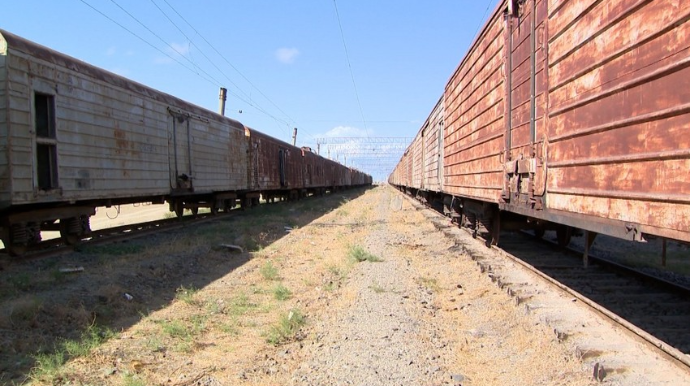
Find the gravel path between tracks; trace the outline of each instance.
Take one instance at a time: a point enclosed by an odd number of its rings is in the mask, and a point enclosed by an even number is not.
[[[331,312],[313,326],[315,339],[307,347],[310,359],[302,364],[292,377],[293,384],[307,385],[584,385],[592,383],[588,372],[573,355],[560,345],[541,323],[526,317],[485,277],[480,274],[472,261],[458,256],[454,242],[444,237],[400,195],[388,189],[379,189],[376,193],[360,198],[361,206],[374,208],[371,224],[361,242],[373,254],[381,258],[382,262],[368,262],[358,265],[343,289],[343,294],[331,308]]]
[[[324,197],[265,206],[218,222],[107,247],[90,248],[49,261],[3,263],[0,285],[0,384],[96,385],[372,385],[593,385],[592,364],[570,344],[559,343],[551,325],[541,315],[524,311],[465,254],[471,239],[460,242],[441,233],[415,205],[388,186],[363,191],[339,192]],[[624,374],[610,374],[602,383],[612,385],[633,385]],[[82,265],[85,270],[76,274],[58,274],[57,267]],[[217,246],[222,243],[242,245],[246,250],[239,254]]]

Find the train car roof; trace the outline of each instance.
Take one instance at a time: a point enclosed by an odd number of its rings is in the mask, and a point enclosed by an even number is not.
[[[225,121],[232,127],[239,130],[244,130],[245,126],[240,122],[224,116],[171,95],[157,90],[72,57],[0,29],[0,54],[6,55],[12,51],[18,51],[39,59],[91,77],[135,93],[140,94],[155,100],[184,110],[200,116],[206,116],[212,114]]]

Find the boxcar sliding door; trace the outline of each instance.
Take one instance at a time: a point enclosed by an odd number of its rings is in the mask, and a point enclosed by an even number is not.
[[[515,209],[542,209],[545,186],[544,149],[547,119],[546,23],[547,15],[547,0],[529,0],[525,1],[509,0],[510,4],[506,13],[505,25],[506,102],[506,128],[504,166],[507,176],[502,198]]]
[[[170,114],[169,123],[169,127],[170,133],[169,137],[170,161],[170,182],[173,192],[180,193],[193,191],[193,175],[191,151],[190,117],[180,112],[169,109]]]

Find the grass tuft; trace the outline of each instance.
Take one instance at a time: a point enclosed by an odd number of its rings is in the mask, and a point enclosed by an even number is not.
[[[292,295],[292,292],[286,287],[282,284],[278,284],[273,290],[273,294],[275,299],[280,301],[284,301],[290,299]]]
[[[176,299],[184,302],[191,305],[197,305],[198,301],[195,298],[196,293],[200,290],[192,286],[189,287],[181,286],[176,290]]]
[[[268,331],[266,340],[270,344],[277,346],[289,342],[295,338],[295,336],[299,330],[306,322],[305,316],[297,309],[292,309],[286,314],[281,316],[279,322]]]
[[[358,245],[354,245],[349,248],[348,256],[353,260],[359,262],[369,261],[370,262],[381,262],[382,260],[381,258],[368,252],[362,247]]]
[[[31,276],[27,273],[20,273],[9,276],[7,280],[16,290],[21,291],[29,291],[32,287]]]
[[[277,280],[279,276],[277,267],[274,266],[271,261],[267,261],[260,269],[260,272],[263,278],[267,280]]]
[[[434,292],[440,292],[440,286],[438,283],[437,279],[433,278],[423,277],[419,277],[417,280],[418,283],[423,286]]]
[[[46,381],[53,384],[62,371],[62,367],[68,359],[87,356],[96,348],[109,339],[116,335],[112,330],[95,326],[91,326],[87,330],[83,332],[81,338],[77,340],[65,340],[55,347],[52,353],[40,353],[34,357],[35,365],[32,369],[30,374],[30,378],[37,381]]]

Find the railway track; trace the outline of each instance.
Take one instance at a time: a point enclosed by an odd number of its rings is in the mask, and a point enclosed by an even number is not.
[[[651,275],[590,255],[590,263],[586,269],[583,265],[580,251],[559,248],[553,243],[541,242],[530,235],[522,233],[507,233],[501,235],[500,249],[569,289],[571,294],[581,294],[580,300],[588,302],[597,310],[674,358],[690,367],[690,335],[687,327],[690,323],[690,289]]]
[[[615,337],[603,336],[598,343],[583,343],[582,336],[594,336],[607,334],[596,326],[579,324],[579,317],[569,311],[563,311],[568,305],[546,297],[534,275],[545,279],[551,287],[555,287],[573,303],[583,304],[609,320],[625,335],[645,345],[660,356],[672,362],[684,372],[690,373],[690,290],[675,283],[589,255],[589,266],[585,268],[582,259],[582,251],[559,248],[555,242],[539,239],[529,233],[505,232],[500,235],[499,247],[487,248],[482,239],[470,244],[456,241],[458,251],[469,254],[487,275],[529,312],[539,312],[544,314],[543,319],[552,325],[557,338],[562,341],[573,341],[584,360],[593,363],[594,378],[601,380],[608,374],[626,372],[633,368],[637,371],[650,371],[653,364],[645,357],[638,360],[619,360],[621,353],[635,348],[626,348],[626,343]],[[471,231],[466,232],[450,222],[439,211],[428,210],[426,216],[437,228],[456,240],[459,233],[464,234],[464,240],[471,236]],[[525,268],[531,275],[519,274],[518,266]],[[419,209],[423,208],[422,204],[406,196]],[[567,319],[560,317],[564,312],[571,315]]]
[[[66,244],[59,238],[47,239],[36,245],[24,255],[20,257],[9,257],[9,252],[5,249],[0,249],[0,257],[8,259],[36,259],[54,256],[73,251],[77,248],[90,245],[100,245],[134,238],[143,237],[160,232],[173,230],[217,220],[228,216],[235,215],[242,211],[238,210],[231,210],[233,211],[214,214],[207,213],[192,215],[186,215],[181,219],[176,217],[106,228],[92,231],[89,237],[83,240],[77,245],[70,245]]]

